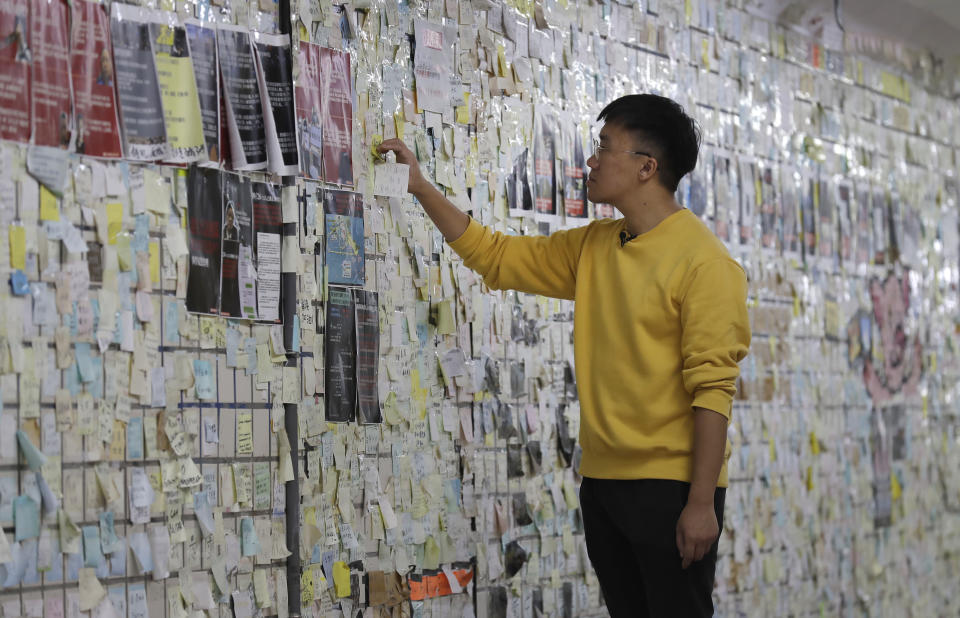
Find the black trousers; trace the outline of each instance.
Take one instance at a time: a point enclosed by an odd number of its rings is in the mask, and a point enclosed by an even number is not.
[[[597,575],[606,605],[612,618],[633,617],[705,617],[713,615],[712,595],[717,555],[717,541],[703,558],[684,569],[676,541],[676,524],[687,501],[690,483],[659,479],[619,480],[584,478],[580,490],[580,499],[588,554]],[[725,489],[717,487],[714,499],[715,512],[722,532]]]

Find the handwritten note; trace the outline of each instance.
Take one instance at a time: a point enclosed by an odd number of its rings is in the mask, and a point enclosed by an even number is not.
[[[403,198],[407,193],[409,177],[409,165],[398,163],[383,163],[375,165],[375,173],[374,194],[379,196]]]

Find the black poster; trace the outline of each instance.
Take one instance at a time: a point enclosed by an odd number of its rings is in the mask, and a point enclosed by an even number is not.
[[[228,173],[223,175],[223,207],[221,279],[221,297],[220,313],[229,317],[253,318],[255,311],[255,293],[252,262],[252,200],[251,183],[248,178],[235,174]]]
[[[221,173],[217,170],[200,168],[193,166],[189,169],[187,178],[188,210],[188,232],[189,264],[186,303],[187,310],[191,312],[213,314],[217,313],[219,308],[220,273],[221,259],[221,229],[223,225],[221,206]]]
[[[260,34],[256,43],[259,65],[260,88],[263,95],[262,104],[273,112],[265,116],[265,124],[269,170],[274,173],[285,175],[293,175],[299,171],[292,77],[292,61],[290,53],[289,36]]]
[[[185,25],[194,71],[202,118],[202,127],[209,163],[216,165],[220,159],[220,109],[216,29],[206,28],[195,22],[188,21]]]
[[[249,33],[246,29],[234,26],[220,26],[217,35],[219,58],[233,168],[239,170],[252,170],[265,169],[267,162],[265,131],[255,60],[252,52]]]
[[[157,160],[167,158],[167,149],[164,116],[152,49],[149,24],[140,8],[114,2],[112,6],[111,28],[117,93],[119,101],[125,155],[127,159],[144,160]]]
[[[376,292],[358,289],[354,289],[355,316],[357,349],[356,356],[356,374],[357,408],[359,422],[363,424],[378,423],[382,422],[378,391],[379,331],[378,296]]]
[[[348,422],[355,419],[357,395],[356,380],[356,341],[354,300],[350,288],[329,286],[326,307],[325,346],[325,387],[326,422]]]

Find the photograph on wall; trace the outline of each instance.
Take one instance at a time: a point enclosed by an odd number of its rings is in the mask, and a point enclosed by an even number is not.
[[[220,287],[222,212],[222,176],[219,170],[190,166],[187,175],[187,235],[189,255],[186,307],[189,312],[209,314],[217,314],[219,310],[219,295]]]
[[[254,272],[252,261],[252,198],[251,181],[247,177],[231,173],[224,173],[222,177],[223,191],[221,240],[222,238],[220,314],[229,317],[255,318],[256,306],[256,294]]]
[[[70,68],[69,5],[65,0],[31,2],[30,19],[31,83],[31,97],[32,143],[37,146],[68,148],[71,144],[73,128]]]
[[[378,294],[372,291],[357,289],[352,289],[355,311],[356,345],[357,349],[355,358],[356,368],[357,416],[360,424],[372,424],[382,422],[378,386],[379,348],[380,334],[379,325]]]
[[[350,288],[330,285],[328,289],[328,296],[326,304],[326,319],[324,332],[325,370],[325,417],[327,422],[350,422],[356,418],[357,391],[356,386],[356,338],[354,297]]]
[[[533,144],[534,200],[535,213],[541,216],[554,217],[557,213],[556,203],[557,191],[556,164],[557,150],[557,116],[547,105],[536,106],[534,113]]]
[[[321,111],[321,92],[319,46],[306,42],[301,42],[298,52],[299,74],[295,89],[297,132],[299,143],[299,159],[300,175],[315,180],[322,180],[322,155],[323,149]]]
[[[186,20],[185,27],[189,51],[194,73],[202,120],[202,129],[206,154],[205,158],[200,160],[200,164],[215,165],[220,163],[220,82],[218,69],[216,29],[210,26],[205,26],[196,20]]]
[[[150,161],[166,159],[169,153],[167,143],[162,102],[153,55],[147,10],[114,2],[111,7],[111,30],[116,88],[119,106],[125,159]]]
[[[254,239],[254,256],[253,261],[256,274],[256,320],[275,322],[280,319],[279,308],[281,285],[281,247],[283,226],[282,221],[280,187],[271,183],[254,182],[252,186]]]
[[[348,191],[328,190],[324,192],[325,246],[325,257],[329,283],[347,285],[363,285],[365,280],[364,222],[363,217],[362,196]]]
[[[255,60],[248,30],[238,26],[220,25],[217,33],[219,62],[224,93],[223,97],[226,114],[226,126],[229,136],[232,167],[236,170],[261,170],[267,168],[266,136]]]
[[[264,123],[268,160],[268,168],[270,172],[282,175],[292,175],[298,172],[298,158],[293,89],[292,84],[292,61],[288,36],[262,33],[254,33],[258,67],[258,79],[261,96],[261,104],[264,110]]]
[[[110,41],[109,17],[102,5],[86,0],[74,2],[72,9],[72,32],[71,71],[75,105],[75,152],[97,157],[122,158],[122,153],[115,97],[113,64]]]
[[[578,127],[574,125],[572,116],[564,120],[562,131],[564,148],[562,156],[564,213],[567,220],[585,221],[588,217],[586,181],[589,173],[584,153],[583,137]]]
[[[0,40],[0,139],[25,143],[29,141],[31,128],[30,117],[31,99],[29,90],[31,62],[33,54],[29,44],[30,39],[29,18],[29,0],[10,0],[0,3],[0,32],[4,36]]]
[[[533,197],[529,180],[528,159],[530,152],[528,148],[524,148],[514,160],[514,164],[506,179],[506,193],[509,215],[513,217],[532,216],[534,212]]]
[[[350,61],[350,54],[321,46],[319,52],[321,87],[320,91],[321,119],[323,131],[323,177],[324,181],[353,187],[353,169],[352,160],[353,92]]]
[[[169,150],[166,161],[174,163],[186,163],[206,159],[206,152],[197,87],[185,27],[170,13],[155,12],[150,27],[156,69],[164,114],[164,120]]]

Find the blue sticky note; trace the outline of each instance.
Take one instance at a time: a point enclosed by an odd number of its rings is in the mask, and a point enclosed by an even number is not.
[[[86,385],[86,390],[91,394],[94,399],[103,399],[103,387],[104,383],[103,376],[103,357],[97,356],[92,359],[93,372],[95,377],[94,380]]]
[[[294,314],[293,319],[293,323],[292,330],[293,336],[292,351],[296,353],[300,352],[300,321],[298,315]]]
[[[239,330],[234,328],[228,328],[226,331],[226,363],[228,367],[237,367],[237,356],[241,340],[241,334]]]
[[[34,538],[23,541],[21,545],[24,563],[21,584],[26,585],[34,585],[40,583],[40,575],[38,569],[38,539]]]
[[[254,520],[250,517],[245,517],[241,519],[242,544],[242,556],[252,556],[257,554],[260,549],[259,539],[254,526]]]
[[[258,373],[256,360],[257,356],[257,352],[256,347],[257,343],[256,338],[246,338],[244,344],[244,350],[248,360],[245,372],[246,375],[254,375]]]
[[[99,518],[101,546],[103,554],[111,554],[121,549],[123,544],[115,532],[114,519],[114,515],[112,511],[108,511],[100,514]]]
[[[193,360],[196,395],[200,400],[210,400],[215,398],[215,388],[211,364],[209,361],[203,360]]]
[[[179,312],[178,303],[174,300],[166,300],[164,307],[164,338],[165,342],[174,345],[179,343]]]
[[[76,365],[71,366],[63,371],[64,383],[64,387],[70,392],[71,396],[75,398],[82,390],[79,373],[76,368]]]
[[[35,472],[39,472],[47,460],[46,456],[32,443],[28,435],[23,430],[17,430],[16,436],[21,451],[31,471]]]
[[[15,270],[11,275],[10,280],[10,284],[12,292],[15,295],[21,296],[29,294],[30,288],[28,279],[25,273],[21,270]]]
[[[145,214],[140,214],[135,217],[135,225],[134,236],[131,245],[131,249],[136,252],[147,252],[149,249],[149,215]]]
[[[194,510],[198,521],[200,525],[203,536],[207,537],[215,531],[215,525],[212,508],[209,500],[207,491],[205,490],[193,494],[194,498]]]
[[[142,417],[137,416],[129,418],[127,426],[127,459],[141,459],[143,456],[143,432]]]
[[[147,534],[144,532],[134,532],[130,537],[130,547],[134,554],[136,562],[140,568],[140,573],[147,573],[153,571],[152,551]]]
[[[15,541],[20,541],[31,538],[35,538],[39,536],[40,516],[39,504],[29,496],[25,495],[21,495],[14,499],[13,509],[14,513],[15,533]]]
[[[100,533],[99,526],[83,526],[82,531],[84,558],[84,567],[97,567],[103,562],[104,558],[101,548]]]
[[[89,343],[83,342],[75,342],[74,347],[75,357],[81,381],[87,383],[94,381],[96,376],[91,353],[91,347]]]

